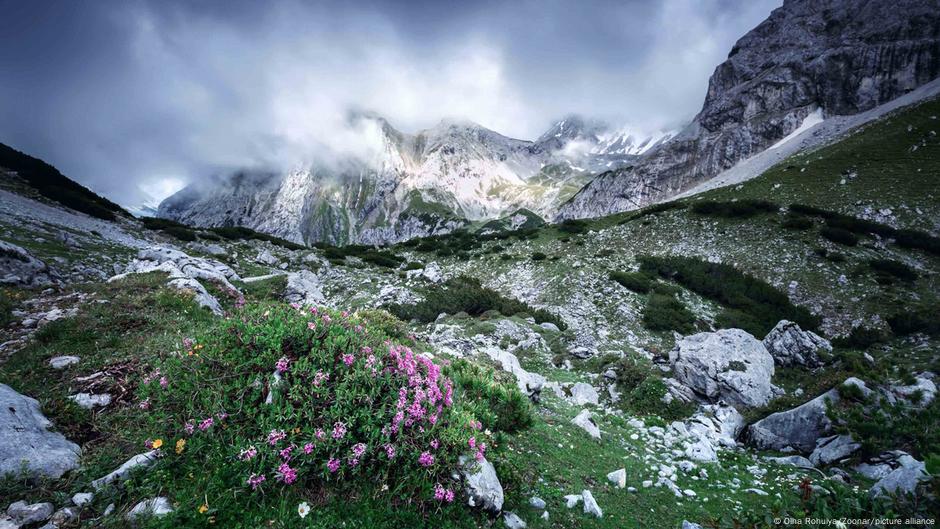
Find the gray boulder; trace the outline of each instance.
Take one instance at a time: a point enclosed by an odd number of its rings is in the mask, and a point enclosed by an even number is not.
[[[50,359],[48,363],[53,369],[60,370],[72,365],[79,363],[80,359],[78,356],[58,356]]]
[[[833,388],[825,393],[793,409],[772,414],[754,423],[748,428],[747,435],[748,442],[758,448],[768,450],[783,450],[789,447],[804,453],[811,453],[816,447],[816,440],[830,433],[832,424],[826,413],[826,401],[836,403],[840,401],[838,388]],[[866,395],[871,393],[864,382],[854,377],[850,377],[844,383],[856,386]]]
[[[897,458],[887,463],[892,469],[878,481],[874,484],[870,491],[872,495],[877,496],[888,494],[912,494],[921,481],[929,480],[929,476],[926,472],[924,462],[915,459],[906,453],[900,452]]]
[[[286,301],[293,303],[297,303],[304,306],[319,306],[325,304],[325,298],[322,292],[322,288],[321,283],[317,275],[308,270],[302,270],[287,274],[287,285],[285,288],[283,296]]]
[[[934,381],[935,375],[929,371],[915,376],[914,384],[906,385],[895,384],[883,389],[882,394],[893,404],[900,400],[903,400],[918,407],[924,407],[928,405],[935,399],[937,392],[937,387]]]
[[[28,504],[23,501],[17,501],[9,506],[7,510],[7,514],[17,526],[25,526],[46,521],[53,515],[54,507],[53,503],[42,503]]]
[[[77,468],[81,450],[78,445],[67,440],[62,434],[48,431],[53,424],[41,413],[39,403],[34,399],[21,395],[8,386],[0,383],[0,475],[12,475],[24,470],[32,477],[45,477],[58,478],[67,471]]]
[[[861,448],[860,444],[853,441],[852,437],[848,435],[836,435],[818,439],[816,443],[816,447],[809,457],[810,461],[815,465],[828,465],[845,458],[851,455]]]
[[[601,435],[600,429],[592,418],[592,411],[584,409],[570,422],[586,431],[592,438],[600,439]]]
[[[468,504],[472,507],[480,507],[487,511],[497,513],[502,510],[504,499],[503,489],[492,464],[484,458],[480,461],[461,455],[460,462],[461,473],[466,483],[466,491],[468,498]]]
[[[790,456],[781,456],[777,457],[771,456],[764,457],[764,460],[781,465],[793,466],[800,468],[813,468],[814,466],[810,460],[800,455],[792,455]]]
[[[163,497],[154,498],[142,501],[137,504],[129,511],[125,517],[129,521],[134,522],[143,517],[162,517],[173,512],[172,506],[167,498]]]
[[[598,518],[603,518],[603,512],[597,503],[590,490],[586,489],[582,491],[582,497],[584,502],[583,511],[586,514],[590,514]]]
[[[570,388],[571,397],[568,400],[573,404],[577,406],[581,406],[585,404],[590,404],[597,405],[599,401],[599,396],[594,387],[589,384],[582,382],[578,382]]]
[[[668,356],[675,372],[675,378],[702,397],[710,401],[724,400],[737,407],[746,408],[762,406],[768,403],[774,395],[774,388],[771,382],[774,371],[773,359],[761,342],[745,331],[738,329],[725,329],[715,332],[705,332],[681,338]]]
[[[51,284],[52,273],[46,264],[35,257],[28,251],[21,247],[0,239],[0,284],[31,286],[39,286]]]
[[[132,471],[149,467],[160,457],[161,453],[158,449],[152,451],[136,455],[126,461],[119,468],[104,476],[91,482],[91,486],[96,490],[100,490],[110,484],[123,481],[130,475]]]
[[[78,394],[69,396],[68,398],[73,401],[79,406],[85,409],[93,409],[97,407],[104,407],[111,403],[112,398],[110,394],[101,394],[79,393]]]
[[[507,528],[512,529],[525,529],[527,525],[519,516],[512,512],[505,512],[503,516],[504,516],[504,523]]]
[[[802,330],[798,324],[782,319],[767,335],[763,340],[763,344],[779,366],[790,366],[797,365],[809,367],[816,367],[821,365],[819,352],[832,352],[832,347],[829,341],[809,331]]]

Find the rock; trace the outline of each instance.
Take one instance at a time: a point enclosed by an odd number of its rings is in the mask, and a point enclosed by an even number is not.
[[[840,399],[838,388],[834,388],[821,395],[793,409],[772,414],[754,423],[748,428],[747,435],[748,442],[758,448],[768,450],[783,450],[789,447],[804,453],[811,453],[816,447],[816,441],[830,432],[832,424],[826,413],[826,402],[838,403]],[[856,386],[866,395],[872,394],[864,382],[851,376],[845,383]]]
[[[527,526],[525,522],[517,515],[515,513],[507,511],[503,514],[504,522],[507,528],[512,529],[525,529]]]
[[[46,264],[35,257],[28,251],[21,247],[0,239],[0,284],[31,286],[49,285],[54,277]]]
[[[832,347],[829,341],[809,331],[803,331],[798,324],[782,319],[767,335],[763,340],[763,344],[779,366],[787,366],[798,365],[808,367],[816,367],[821,365],[819,352],[832,352]]]
[[[601,433],[597,425],[592,418],[592,415],[591,411],[584,409],[571,421],[574,425],[578,426],[588,433],[593,438],[600,439]]]
[[[598,518],[603,518],[603,512],[595,500],[590,490],[586,489],[582,491],[582,497],[584,502],[583,511],[586,514],[590,514]]]
[[[888,466],[891,470],[884,474],[873,486],[870,491],[872,495],[877,496],[888,494],[909,494],[915,491],[918,484],[931,478],[926,472],[924,463],[901,451],[888,452],[883,457],[884,465]]]
[[[540,510],[544,510],[546,507],[546,502],[539,497],[532,497],[529,501],[530,506],[536,509]]]
[[[23,501],[17,501],[9,506],[7,510],[7,514],[13,521],[21,526],[40,523],[46,521],[53,515],[54,507],[53,503],[42,503],[28,504]]]
[[[188,246],[197,251],[216,257],[224,257],[228,255],[227,249],[217,244],[205,244],[196,242],[191,244]]]
[[[91,503],[94,499],[94,493],[78,493],[72,496],[71,500],[73,504],[80,507]]]
[[[543,322],[538,325],[542,328],[542,329],[553,332],[560,332],[560,330],[554,323],[548,322]]]
[[[770,380],[774,373],[773,359],[761,342],[745,331],[738,329],[725,329],[715,332],[704,332],[682,338],[668,355],[675,372],[676,379],[706,399],[712,401],[722,399],[736,406],[745,408],[763,406],[770,401],[775,391]]]
[[[466,483],[466,490],[468,497],[468,504],[472,507],[480,506],[485,510],[496,513],[502,510],[504,495],[502,487],[492,464],[484,458],[479,461],[461,455],[460,462],[461,472]]]
[[[653,484],[654,483],[650,480],[646,480],[642,482],[642,487],[647,488],[651,487]]]
[[[324,305],[326,301],[321,288],[321,283],[317,275],[308,270],[302,270],[287,274],[287,285],[285,288],[283,296],[286,301],[293,303],[297,303],[303,306],[317,306]]]
[[[168,281],[167,285],[178,290],[191,293],[194,299],[199,306],[207,308],[215,314],[220,316],[224,313],[217,299],[208,292],[200,282],[192,278],[179,278]]]
[[[592,357],[597,354],[597,350],[587,347],[581,346],[576,347],[569,348],[569,354],[574,357],[580,359],[587,359]]]
[[[684,452],[685,456],[696,461],[703,462],[714,462],[718,460],[716,451],[712,444],[706,439],[701,438],[688,446]]]
[[[41,412],[39,404],[36,400],[19,394],[6,385],[0,383],[0,476],[17,474],[24,468],[30,477],[43,477],[58,478],[67,471],[77,468],[81,450],[78,445],[67,440],[62,434],[48,431],[52,424]]]
[[[488,346],[479,350],[501,366],[503,370],[512,373],[515,377],[519,388],[523,393],[531,398],[537,398],[547,381],[545,377],[536,373],[526,371],[521,365],[517,357],[510,352],[498,347]]]
[[[575,507],[578,503],[582,501],[583,497],[579,494],[574,494],[572,495],[565,495],[564,498],[566,503],[566,507],[570,509]]]
[[[149,467],[161,456],[160,450],[152,450],[152,451],[136,455],[130,458],[117,469],[103,477],[91,482],[91,486],[97,491],[108,485],[117,481],[125,481],[132,471]]]
[[[599,401],[599,396],[594,387],[589,384],[582,382],[578,382],[572,386],[570,390],[571,394],[569,401],[576,406],[582,406],[585,404],[590,404],[597,405]]]
[[[736,446],[736,438],[743,429],[745,425],[744,417],[735,408],[722,403],[702,406],[696,414],[687,421],[687,430],[690,435],[699,439],[706,439],[714,446],[723,446],[732,447]]]
[[[103,513],[103,516],[108,516],[113,513],[116,509],[116,505],[113,503],[109,503],[111,504],[108,504]]]
[[[445,277],[438,262],[430,262],[423,269],[416,271],[422,277],[433,283],[440,283],[444,281]]]
[[[135,505],[125,517],[129,521],[133,522],[143,517],[162,517],[173,512],[172,506],[167,498],[163,497],[154,498],[142,501]]]
[[[255,261],[261,264],[269,265],[270,266],[274,266],[278,263],[278,259],[274,256],[266,249],[261,249],[255,258]]]
[[[786,465],[801,468],[813,468],[814,466],[810,460],[802,456],[796,455],[789,456],[782,456],[778,457],[770,456],[765,456],[764,460],[781,465]]]
[[[696,523],[693,523],[686,520],[683,520],[681,529],[702,529],[702,526]]]
[[[916,376],[914,384],[908,385],[891,385],[883,392],[890,402],[893,404],[900,400],[904,400],[917,407],[924,407],[930,404],[936,396],[937,392],[937,387],[933,380],[935,375],[929,371]]]
[[[111,403],[112,398],[110,394],[100,394],[80,393],[78,394],[69,396],[68,398],[73,401],[79,406],[86,409],[92,409],[96,407],[104,407]]]
[[[624,488],[626,485],[626,472],[624,468],[607,473],[607,479],[618,488]]]
[[[542,513],[541,518],[542,519],[547,521],[549,518],[549,513],[547,510]]]
[[[816,443],[816,447],[809,457],[810,461],[815,465],[828,465],[849,456],[861,448],[860,444],[853,441],[852,437],[848,435],[838,435],[818,439]]]
[[[77,508],[73,507],[64,507],[53,514],[50,520],[50,524],[56,529],[63,529],[69,527],[77,526],[80,519],[80,514]]]
[[[767,496],[770,494],[765,491],[757,488],[749,488],[744,490],[744,492],[749,492],[755,494],[759,496]]]
[[[58,356],[50,359],[48,363],[53,369],[60,370],[72,365],[79,363],[81,357],[75,356]]]

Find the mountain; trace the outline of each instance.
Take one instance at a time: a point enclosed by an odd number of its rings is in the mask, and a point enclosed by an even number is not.
[[[573,116],[560,121],[534,142],[510,138],[471,122],[448,120],[412,135],[398,131],[385,120],[375,115],[359,114],[352,118],[358,127],[364,125],[376,131],[381,144],[373,157],[351,156],[284,173],[243,171],[236,174],[191,185],[162,202],[157,215],[195,226],[244,226],[299,242],[315,242],[380,244],[451,231],[472,222],[501,218],[523,208],[543,217],[552,217],[557,207],[576,193],[592,175],[634,161],[636,152],[656,140],[633,135],[616,140],[606,124]]]
[[[808,118],[853,115],[874,108],[911,91],[940,76],[940,1],[859,2],[848,0],[787,0],[763,22],[736,43],[728,57],[712,74],[702,110],[678,135],[648,151],[637,164],[601,174],[560,209],[559,218],[592,217],[636,208],[674,196],[771,147],[801,127]]]

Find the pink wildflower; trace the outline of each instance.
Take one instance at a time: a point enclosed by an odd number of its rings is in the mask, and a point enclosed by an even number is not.
[[[296,470],[292,468],[285,462],[278,467],[278,476],[281,481],[289,485],[295,482],[297,478],[297,474]]]
[[[426,451],[421,453],[418,459],[419,464],[424,467],[429,467],[433,465],[435,460],[434,456]]]
[[[344,437],[347,432],[346,425],[342,422],[335,422],[332,434],[333,439],[340,439]]]
[[[313,330],[316,328],[316,323],[312,321],[311,321],[307,323],[308,329]]]
[[[241,451],[239,455],[239,459],[243,461],[248,461],[254,458],[257,454],[257,449],[253,446],[251,446]]]
[[[327,467],[328,465],[328,468],[331,473],[335,473],[340,468],[341,462],[337,459],[331,458],[328,462]]]
[[[385,451],[388,458],[389,459],[394,459],[394,458],[396,454],[396,449],[394,445],[390,444],[386,444],[385,447]]]
[[[359,458],[364,454],[367,448],[364,443],[357,443],[351,448],[354,457]]]
[[[324,382],[329,380],[330,377],[328,373],[324,373],[320,370],[318,370],[314,377],[313,384],[318,387]]]
[[[267,441],[270,446],[274,446],[280,441],[286,438],[286,433],[282,430],[271,430],[268,435]]]
[[[435,439],[431,441],[430,445],[434,450],[438,449],[440,444],[439,441],[440,440]]]
[[[475,437],[471,436],[468,440],[468,444],[471,449],[476,447],[476,441]]]
[[[251,487],[253,491],[258,488],[262,482],[266,481],[266,477],[263,475],[252,474],[248,479],[247,482]]]
[[[275,363],[275,369],[276,373],[283,373],[288,371],[290,360],[286,357],[282,357]]]
[[[314,444],[309,442],[304,445],[303,450],[304,454],[308,455],[313,452]]]
[[[187,421],[184,425],[183,430],[189,435],[190,435],[194,432],[195,426],[193,422],[191,421]]]
[[[325,437],[325,433],[323,429],[319,428],[315,431],[315,436],[316,438],[321,440]]]
[[[290,459],[294,446],[292,445],[287,447],[286,447],[279,452],[280,457],[285,460],[285,461]]]
[[[149,398],[147,398],[139,403],[139,408],[143,410],[149,410],[151,406],[151,402]]]
[[[212,417],[208,417],[201,421],[198,427],[200,431],[205,431],[212,427],[214,423],[214,419]]]
[[[166,376],[161,376],[159,380],[159,385],[164,389],[168,386],[169,382]]]

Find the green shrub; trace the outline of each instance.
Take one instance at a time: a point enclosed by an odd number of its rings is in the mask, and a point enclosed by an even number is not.
[[[0,288],[0,328],[5,327],[14,321],[12,313],[14,306],[14,301],[8,292],[4,289]]]
[[[208,231],[229,240],[259,240],[266,241],[290,250],[298,250],[305,249],[306,246],[264,233],[258,232],[249,228],[240,226],[228,226],[226,227],[219,227],[209,228]]]
[[[886,274],[908,282],[916,280],[918,276],[917,272],[913,269],[905,264],[895,260],[885,259],[871,259],[868,263],[871,268],[877,273],[882,274]]]
[[[781,225],[783,228],[793,230],[807,230],[813,227],[813,222],[808,218],[802,216],[790,215],[784,221]]]
[[[923,333],[935,337],[940,337],[940,312],[934,307],[928,306],[920,308],[911,308],[887,318],[887,321],[893,333],[899,336],[904,336],[919,333]]]
[[[820,320],[804,308],[793,305],[787,296],[768,283],[744,273],[727,264],[710,263],[694,257],[674,256],[640,256],[641,271],[674,281],[688,289],[723,305],[727,309],[736,309],[737,313],[726,312],[731,315],[747,315],[744,329],[756,336],[764,336],[781,320],[785,319],[796,322],[805,329],[817,329]]]
[[[575,234],[583,233],[589,230],[589,225],[587,221],[579,219],[566,219],[556,226],[558,230],[564,233]]]
[[[167,227],[161,230],[161,231],[177,239],[182,241],[191,242],[197,240],[195,232],[190,229],[183,227]]]
[[[898,230],[887,225],[801,204],[791,204],[789,208],[791,212],[820,217],[826,220],[828,226],[859,234],[876,234],[883,237],[893,237],[897,245],[911,249],[919,249],[935,255],[940,255],[940,239],[924,232],[911,229]]]
[[[624,407],[635,414],[644,415],[653,415],[658,416],[667,421],[681,420],[691,415],[695,409],[695,405],[690,403],[683,403],[675,399],[667,404],[662,400],[668,391],[666,386],[661,377],[657,375],[650,375],[624,397]]]
[[[531,256],[531,260],[536,261],[541,261],[546,259],[547,257],[546,253],[540,252],[534,252]]]
[[[694,213],[701,215],[722,217],[727,218],[749,218],[761,214],[773,213],[779,211],[779,206],[772,202],[764,200],[748,199],[733,201],[700,201],[693,203],[690,209]]]
[[[848,246],[856,246],[859,242],[859,238],[853,233],[844,229],[827,226],[820,229],[820,235],[826,239],[836,243]]]
[[[619,225],[651,215],[672,210],[683,209],[687,207],[687,203],[678,201],[673,201],[669,202],[661,203],[644,208],[619,222]]]
[[[312,313],[279,304],[245,308],[232,319],[220,321],[215,329],[184,343],[184,354],[170,356],[140,381],[137,397],[144,403],[138,419],[163,445],[164,456],[153,471],[163,483],[174,483],[179,508],[172,518],[181,526],[202,525],[206,517],[196,509],[208,492],[218,527],[241,527],[248,502],[254,511],[276,512],[286,496],[298,503],[311,489],[354,500],[365,485],[391,502],[401,500],[427,508],[445,504],[445,491],[453,497],[461,487],[451,474],[458,465],[458,457],[466,453],[499,457],[489,450],[493,443],[483,424],[498,436],[503,425],[516,429],[530,422],[527,402],[512,383],[504,383],[491,371],[458,362],[444,369],[404,346],[390,344],[364,321],[331,312]]]
[[[837,338],[832,341],[835,346],[842,347],[865,349],[873,345],[887,341],[889,338],[888,334],[882,329],[863,326],[855,326],[847,336]]]
[[[640,272],[619,272],[615,271],[610,273],[610,278],[621,285],[630,290],[637,293],[644,294],[648,293],[652,287],[653,279],[650,275]]]
[[[647,298],[642,314],[642,320],[644,327],[652,331],[676,331],[683,334],[693,333],[695,319],[693,314],[686,308],[684,304],[673,296],[651,293]]]
[[[903,247],[911,249],[918,249],[923,250],[934,255],[940,255],[940,238],[928,234],[920,231],[909,229],[895,231],[894,235],[896,244]]]
[[[850,393],[846,399],[833,406],[829,406],[827,413],[835,421],[837,433],[852,435],[853,439],[862,445],[862,457],[880,454],[886,450],[904,450],[921,459],[940,446],[940,403],[936,401],[921,409],[913,408],[911,404],[901,401],[893,404],[882,398],[874,405],[861,395],[860,389],[855,388],[856,394]],[[843,387],[839,387],[840,395],[844,396]]]
[[[520,301],[505,297],[493,290],[482,286],[478,279],[465,276],[450,279],[441,285],[432,286],[426,293],[425,299],[415,304],[399,304],[391,305],[387,308],[391,313],[405,321],[414,319],[425,323],[434,321],[440,313],[454,314],[461,311],[473,316],[478,316],[492,309],[506,315],[514,315],[520,313],[527,313],[532,315],[538,323],[551,322],[563,330],[567,327],[561,319],[547,311],[534,308]]]
[[[617,384],[626,391],[631,391],[644,382],[651,374],[653,368],[646,360],[634,355],[628,355],[619,359],[613,367],[616,377]]]
[[[424,263],[416,261],[411,261],[406,263],[403,270],[407,271],[423,269],[425,267]]]

